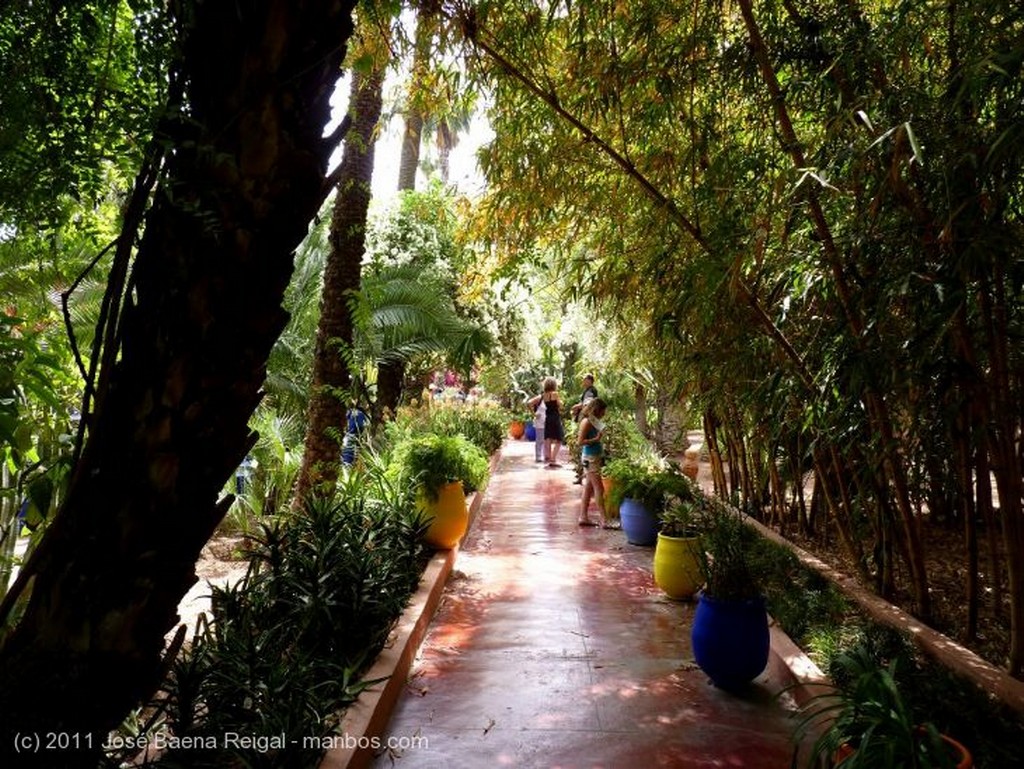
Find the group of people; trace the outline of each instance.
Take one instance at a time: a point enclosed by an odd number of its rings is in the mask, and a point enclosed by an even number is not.
[[[603,421],[607,407],[604,401],[598,397],[593,375],[587,373],[583,378],[583,389],[578,401],[569,409],[577,430],[577,442],[580,446],[582,474],[577,482],[583,485],[578,525],[588,527],[618,528],[608,517],[605,509],[601,470],[604,454],[602,439],[605,429]],[[558,455],[565,438],[565,428],[562,423],[562,410],[557,381],[551,376],[543,380],[541,393],[528,400],[529,407],[534,411],[535,447],[535,462],[546,462],[548,467],[559,467]],[[592,499],[596,505],[602,519],[600,525],[590,517],[589,508]]]

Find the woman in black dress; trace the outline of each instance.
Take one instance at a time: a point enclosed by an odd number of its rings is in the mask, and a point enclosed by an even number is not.
[[[543,384],[542,400],[546,408],[544,437],[546,449],[546,459],[549,467],[558,467],[558,457],[561,445],[564,441],[564,433],[561,416],[561,410],[562,406],[557,389],[557,381],[552,377],[546,377]]]

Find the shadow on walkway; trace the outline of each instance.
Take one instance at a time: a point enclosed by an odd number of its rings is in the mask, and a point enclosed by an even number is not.
[[[476,522],[465,540],[443,600],[387,732],[393,748],[376,757],[373,767],[468,769],[505,766],[559,768],[725,767],[788,768],[792,755],[792,700],[778,695],[788,678],[786,669],[770,667],[742,696],[717,690],[693,662],[689,636],[695,605],[665,600],[650,576],[653,549],[628,545],[622,532],[576,526],[579,494],[570,462],[555,470],[534,463],[533,443],[508,441]]]

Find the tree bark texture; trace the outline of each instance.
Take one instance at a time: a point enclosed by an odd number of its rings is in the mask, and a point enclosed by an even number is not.
[[[411,111],[406,114],[403,141],[401,150],[398,183],[398,190],[411,190],[415,188],[415,180],[419,162],[420,150],[424,120],[418,112]]]
[[[351,294],[359,289],[374,160],[374,134],[382,109],[383,68],[372,71],[367,77],[353,71],[349,101],[352,123],[346,137],[330,231],[330,252],[326,261],[313,366],[313,377],[303,458],[294,499],[296,507],[318,489],[333,489],[338,474],[341,437],[346,429],[345,391],[352,385],[347,354],[353,342],[353,322],[350,305]]]
[[[401,150],[398,183],[398,192],[414,190],[421,152],[424,115],[417,103],[421,98],[417,93],[417,89],[422,89],[426,70],[429,64],[430,49],[433,27],[431,16],[433,12],[427,2],[418,9],[415,43],[410,89],[412,96],[406,106],[404,135]],[[393,416],[401,399],[406,369],[405,361],[400,360],[379,361],[377,368],[377,395],[375,413],[377,418],[387,415]]]
[[[213,2],[177,3],[184,44],[181,64],[187,99],[180,118],[163,126],[172,150],[153,200],[130,279],[116,361],[97,400],[86,443],[65,502],[25,571],[33,583],[21,620],[0,651],[0,718],[7,733],[0,740],[0,766],[96,767],[96,750],[131,707],[149,697],[161,679],[165,635],[176,625],[178,601],[196,580],[195,561],[228,506],[219,491],[254,441],[247,422],[259,399],[269,353],[287,318],[280,304],[292,269],[292,254],[329,190],[324,173],[333,142],[322,134],[330,115],[330,101],[351,29],[352,0],[260,0],[244,4]],[[13,755],[12,733],[66,732],[92,741],[92,749]]]
[[[435,25],[434,17],[437,11],[430,3],[424,3],[418,6],[412,67],[405,113],[405,129],[401,151],[397,190],[402,191],[415,189],[416,175],[419,165],[422,142],[422,136],[425,120],[422,105],[424,99],[422,91],[426,86],[427,70],[430,65],[431,47]]]

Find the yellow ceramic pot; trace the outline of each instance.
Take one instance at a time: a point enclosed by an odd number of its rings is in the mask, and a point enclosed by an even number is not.
[[[678,600],[693,600],[704,581],[700,557],[700,537],[672,537],[659,533],[654,555],[654,581],[670,598]]]
[[[469,516],[461,481],[456,481],[441,487],[437,502],[429,501],[421,493],[418,504],[431,521],[424,535],[424,542],[437,549],[450,549],[458,543],[468,528]]]

